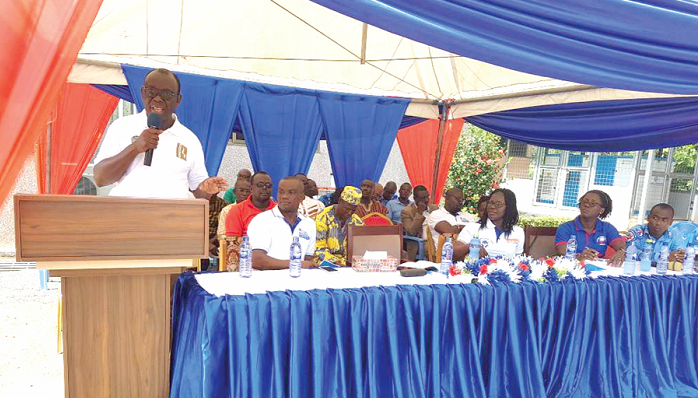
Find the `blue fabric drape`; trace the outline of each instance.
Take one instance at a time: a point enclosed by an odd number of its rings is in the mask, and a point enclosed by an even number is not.
[[[337,187],[351,185],[359,187],[363,179],[379,180],[398,131],[406,109],[411,101],[407,99],[379,97],[368,97],[321,92],[318,95],[321,114],[326,128],[325,133],[335,182]]]
[[[516,285],[442,284],[276,292],[252,295],[215,297],[202,290],[191,273],[180,276],[174,294],[171,397],[514,397],[694,397],[698,395],[696,319],[695,313],[698,300],[698,276],[643,276],[632,278],[602,277],[585,281],[566,280],[554,284],[524,283]]]
[[[129,102],[133,102],[133,97],[131,93],[130,89],[128,85],[109,85],[93,84],[93,86],[105,92],[118,98]]]
[[[467,121],[488,131],[513,139],[539,146],[568,150],[591,151],[625,151],[678,146],[696,143],[698,139],[698,98],[676,98],[644,99],[574,103],[526,108],[468,117]]]
[[[234,120],[238,113],[241,96],[245,86],[243,82],[233,80],[183,73],[177,73],[181,86],[182,101],[175,112],[181,123],[197,135],[202,145],[207,170],[210,175],[217,175],[227,144],[231,134]],[[123,64],[122,68],[139,113],[143,108],[143,104],[140,89],[150,68],[137,67]]]
[[[408,127],[422,122],[428,120],[428,119],[412,116],[407,116],[405,115],[402,119],[400,125],[400,129]]]
[[[248,83],[240,107],[240,119],[245,140],[254,169],[266,171],[272,179],[275,190],[282,178],[299,173],[307,174],[314,156],[322,130],[322,126],[317,97],[306,90],[278,86],[264,85]]]
[[[316,3],[379,28],[456,54],[519,71],[597,86],[641,91],[692,94],[698,93],[698,43],[692,37],[698,30],[698,5],[694,2],[670,0],[655,0],[648,2],[617,0],[508,0],[504,1],[480,0],[311,0]]]

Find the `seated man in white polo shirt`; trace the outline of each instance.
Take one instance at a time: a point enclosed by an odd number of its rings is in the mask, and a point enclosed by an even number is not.
[[[98,187],[118,183],[109,193],[113,196],[124,196],[148,198],[162,198],[181,199],[193,197],[209,199],[222,190],[227,189],[227,182],[221,177],[209,177],[205,166],[202,146],[196,135],[178,121],[174,113],[181,100],[179,80],[171,71],[164,69],[155,69],[147,75],[141,91],[145,111],[138,114],[120,118],[113,122],[106,134],[95,162],[94,175]],[[158,129],[148,127],[148,117],[153,113],[160,114],[162,122]],[[152,162],[150,166],[144,165],[145,152],[153,148]]]
[[[311,259],[315,251],[316,231],[315,222],[311,219],[302,215],[298,214],[298,207],[305,197],[304,185],[301,179],[294,177],[287,177],[280,181],[278,188],[278,199],[277,206],[261,213],[254,217],[248,227],[247,232],[252,252],[252,267],[261,270],[269,270],[284,269],[289,267],[290,253],[290,247],[295,236],[299,237],[301,252],[305,254],[305,258],[302,262],[302,268],[308,268],[312,267]]]

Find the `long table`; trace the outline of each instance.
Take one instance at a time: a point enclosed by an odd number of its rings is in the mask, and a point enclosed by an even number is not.
[[[290,279],[287,271],[254,272],[251,279],[242,279],[235,273],[201,274],[184,273],[177,282],[174,293],[171,397],[585,397],[698,397],[696,306],[698,299],[698,275],[643,275],[632,277],[601,276],[581,281],[568,279],[557,283],[526,282],[518,284],[490,286],[466,284],[436,274],[418,278],[403,278],[396,274],[359,274],[347,268],[331,274],[321,270],[304,270],[300,279]]]

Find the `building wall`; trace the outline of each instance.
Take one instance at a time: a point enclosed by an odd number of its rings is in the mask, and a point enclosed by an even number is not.
[[[33,155],[26,162],[13,188],[0,209],[0,258],[9,255],[14,255],[15,248],[14,229],[14,212],[13,199],[14,195],[19,193],[34,194],[38,192]]]

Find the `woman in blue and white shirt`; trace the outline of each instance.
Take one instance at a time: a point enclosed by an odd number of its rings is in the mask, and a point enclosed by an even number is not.
[[[525,236],[522,228],[515,225],[518,221],[518,213],[515,194],[511,190],[504,188],[500,188],[491,193],[488,200],[486,216],[481,219],[479,223],[469,223],[459,235],[458,240],[466,245],[469,251],[469,244],[473,236],[477,235],[481,241],[480,257],[489,256],[496,256],[511,257],[523,253]]]

